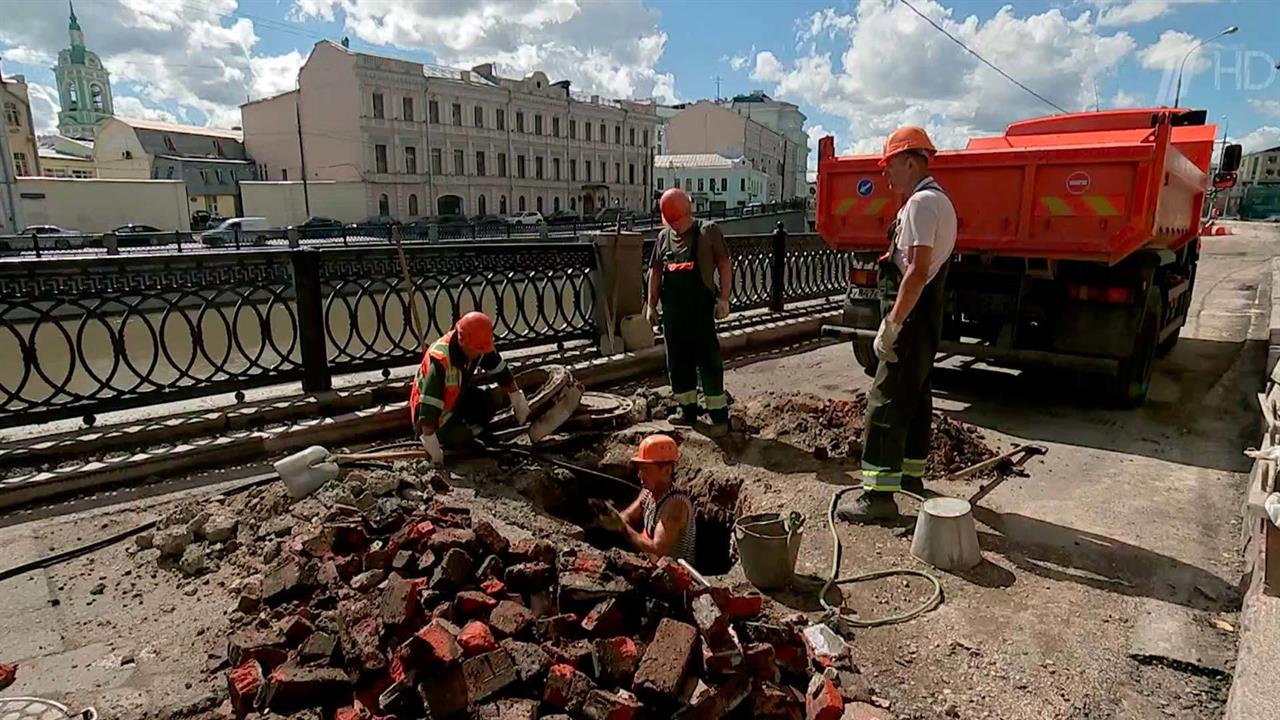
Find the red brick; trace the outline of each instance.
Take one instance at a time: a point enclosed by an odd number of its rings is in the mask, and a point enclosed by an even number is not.
[[[582,627],[587,635],[593,637],[603,637],[621,634],[624,630],[624,623],[617,599],[608,599],[596,605],[583,620]]]
[[[424,521],[405,526],[408,528],[406,541],[401,546],[408,547],[410,543],[413,545],[414,549],[418,549],[420,545],[428,541],[433,535],[435,531],[435,526],[430,522]]]
[[[744,663],[744,652],[735,631],[730,627],[723,639],[713,642],[703,641],[703,665],[708,675],[713,676],[722,676],[739,671]]]
[[[466,591],[455,594],[454,609],[458,617],[465,618],[485,617],[499,604],[493,598],[481,592],[473,591]]]
[[[537,562],[551,566],[555,566],[557,553],[555,545],[545,540],[537,540],[530,538],[526,538],[512,541],[506,554],[518,563]]]
[[[634,585],[638,586],[646,584],[653,573],[654,563],[648,556],[613,548],[607,555],[608,568]]]
[[[586,612],[599,603],[609,599],[616,598],[632,589],[630,585],[622,578],[607,578],[603,576],[577,572],[567,572],[560,575],[558,579],[558,600],[562,609]]]
[[[465,551],[456,548],[443,551],[443,556],[432,577],[430,587],[437,590],[447,591],[459,588],[469,579],[469,574],[472,568],[472,559]]]
[[[294,557],[287,557],[265,573],[262,583],[262,600],[271,607],[301,595],[313,584],[314,573],[308,571],[301,559]]]
[[[536,644],[507,639],[502,641],[500,645],[511,657],[521,681],[531,685],[539,681],[545,673],[550,664],[547,653]]]
[[[505,553],[509,550],[510,544],[509,540],[488,521],[482,521],[473,525],[473,531],[480,548],[484,549],[489,555],[500,555]]]
[[[508,637],[520,636],[530,627],[534,620],[533,612],[516,602],[504,600],[496,605],[489,617],[489,624],[500,635]]]
[[[538,714],[538,704],[537,700],[519,699],[503,699],[480,706],[476,711],[476,720],[537,720]]]
[[[754,720],[804,720],[805,712],[805,706],[802,696],[794,689],[769,682],[761,682],[753,694],[752,715]]]
[[[340,557],[336,557],[334,561],[338,574],[344,581],[348,581],[363,571],[363,564],[361,558],[357,555],[348,555]]]
[[[480,586],[482,592],[496,599],[499,599],[506,594],[506,588],[505,583],[498,579],[490,579],[482,582]]]
[[[606,565],[606,558],[604,554],[600,552],[592,550],[579,550],[573,560],[571,566],[572,571],[586,574],[594,576],[599,576],[604,572]]]
[[[469,700],[465,676],[460,664],[434,672],[424,674],[419,679],[418,691],[423,704],[428,712],[427,717],[444,719],[466,710]]]
[[[552,659],[553,664],[566,664],[585,672],[593,670],[592,653],[592,646],[589,640],[579,640],[562,646],[551,643],[544,643],[542,647]]]
[[[332,705],[349,700],[351,696],[352,682],[342,669],[327,667],[310,667],[287,664],[272,671],[266,698],[266,706],[275,713],[287,714],[302,708]]]
[[[470,657],[491,651],[497,648],[497,644],[490,629],[485,623],[478,621],[471,621],[465,625],[457,638],[458,643],[461,647],[465,657]]]
[[[321,527],[311,529],[302,535],[295,538],[300,551],[314,558],[323,558],[332,554],[335,535],[333,528],[326,525]]]
[[[420,714],[421,709],[420,698],[414,688],[412,677],[405,677],[394,682],[380,693],[377,699],[377,707],[386,715],[398,717],[414,717]]]
[[[314,627],[308,619],[300,615],[291,615],[278,623],[277,626],[287,641],[291,644],[295,645],[299,644],[314,632]]]
[[[333,550],[334,554],[347,555],[362,552],[368,547],[368,538],[362,524],[358,522],[331,523],[331,527],[334,531]]]
[[[381,598],[380,611],[382,622],[388,627],[397,628],[403,625],[413,617],[417,609],[418,592],[414,582],[393,575],[386,585]]]
[[[806,720],[840,720],[844,710],[844,700],[837,685],[830,679],[822,675],[813,675],[805,698],[806,712]]]
[[[753,677],[762,681],[774,683],[780,682],[780,674],[777,663],[774,647],[770,644],[761,642],[747,644],[743,649],[744,653],[744,670]]]
[[[471,527],[472,523],[470,508],[458,505],[452,505],[437,501],[429,508],[428,513],[432,520],[444,528],[466,529]]]
[[[518,680],[518,673],[510,656],[504,649],[498,649],[466,659],[461,666],[467,683],[469,700],[474,703],[482,701],[498,693]]]
[[[592,663],[595,677],[614,685],[629,686],[636,671],[642,654],[640,645],[630,637],[619,636],[610,638],[596,639],[592,645]]]
[[[459,528],[443,528],[435,531],[427,542],[427,547],[437,553],[444,553],[451,549],[459,549],[469,552],[476,547],[476,535],[472,530]]]
[[[363,568],[365,571],[372,570],[386,570],[390,568],[393,554],[392,551],[382,546],[382,542],[375,542],[363,555]]]
[[[844,713],[841,717],[841,720],[892,720],[893,716],[888,712],[868,703],[860,702],[856,702],[846,705]]]
[[[651,577],[651,588],[662,597],[671,598],[680,596],[692,589],[695,582],[688,570],[671,558],[665,556],[659,560],[658,564]]]
[[[323,664],[328,664],[332,661],[337,643],[336,639],[330,634],[323,632],[316,632],[309,636],[302,644],[299,650],[299,657],[305,662],[315,662]]]
[[[608,691],[597,689],[589,693],[581,714],[589,720],[633,720],[640,716],[642,705],[635,696],[625,690]]]
[[[791,643],[787,644],[775,644],[775,655],[777,663],[783,671],[798,676],[808,674],[810,666],[806,649],[801,645]]]
[[[237,717],[243,717],[257,705],[265,683],[265,679],[262,665],[255,660],[250,659],[228,672],[229,699],[233,710]]]
[[[436,565],[437,555],[429,549],[423,549],[417,556],[416,567],[419,574],[425,575],[430,573]]]
[[[245,628],[234,633],[228,640],[228,656],[230,663],[234,666],[242,665],[246,660],[255,660],[266,666],[268,673],[271,668],[284,662],[288,653],[288,642],[283,633],[278,630],[262,630],[254,628]]]
[[[552,565],[538,562],[527,562],[509,566],[505,569],[504,582],[511,591],[525,593],[531,593],[547,589],[555,580],[555,572]]]
[[[659,624],[652,642],[648,646],[641,660],[635,676],[635,689],[644,696],[649,695],[669,701],[675,698],[681,687],[697,642],[698,634],[695,627],[665,617]]]
[[[430,622],[415,634],[405,645],[402,651],[408,664],[415,667],[442,667],[454,664],[462,658],[463,652],[457,638],[460,631],[449,622],[437,619]]]
[[[566,613],[549,617],[539,618],[535,623],[535,634],[541,641],[555,641],[574,638],[580,631],[578,615],[571,613]]]
[[[579,713],[586,701],[588,695],[594,688],[594,684],[586,675],[569,665],[563,664],[556,664],[549,669],[542,699],[546,704],[567,710],[572,714]]]
[[[690,720],[720,720],[730,714],[750,696],[752,687],[751,680],[743,675],[736,675],[701,698],[681,716]]]
[[[353,626],[344,629],[342,644],[346,658],[353,660],[366,672],[376,672],[385,669],[387,662],[381,648],[382,623],[375,615],[363,619]]]
[[[414,552],[407,550],[397,550],[394,555],[391,562],[391,568],[398,572],[402,572],[409,571],[417,567],[417,559]]]
[[[499,556],[495,555],[490,555],[484,559],[476,573],[478,578],[487,579],[500,580],[504,577],[505,571],[505,565]]]
[[[702,594],[695,598],[691,604],[693,618],[704,638],[712,642],[722,640],[726,636],[729,626],[729,619],[727,615],[716,603],[711,594]]]
[[[334,720],[365,720],[362,716],[360,709],[354,706],[347,706],[338,709],[334,715]]]
[[[712,594],[718,606],[735,622],[754,619],[762,613],[764,604],[764,596],[758,592],[750,591],[743,593],[736,593],[726,588],[713,588]]]

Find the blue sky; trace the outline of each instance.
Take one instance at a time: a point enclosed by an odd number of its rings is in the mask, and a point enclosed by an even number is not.
[[[505,74],[517,75],[537,68],[591,92],[670,101],[714,97],[719,76],[722,96],[758,89],[798,104],[808,116],[811,135],[835,134],[839,151],[870,151],[897,124],[926,126],[940,145],[955,147],[971,135],[997,132],[1010,120],[1057,111],[969,56],[899,0],[808,2],[693,0],[481,0],[81,0],[76,8],[90,46],[112,71],[118,112],[202,124],[236,125],[239,102],[285,90],[316,40],[349,37],[355,49],[462,66],[493,60]],[[1268,0],[1082,0],[1003,3],[980,0],[908,0],[911,4],[1021,82],[1065,109],[1171,104],[1174,69],[1192,43],[1232,24],[1241,30],[1206,46],[1187,63],[1182,103],[1229,117],[1230,136],[1253,150],[1280,144],[1280,36],[1275,3]],[[24,73],[32,84],[38,126],[52,127],[57,100],[49,65],[66,40],[67,5],[56,0],[0,0],[0,50],[6,74]]]

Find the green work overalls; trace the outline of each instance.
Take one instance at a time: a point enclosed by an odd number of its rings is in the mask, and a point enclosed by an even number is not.
[[[667,366],[673,397],[685,418],[691,421],[698,416],[698,382],[701,378],[704,405],[714,423],[723,423],[728,421],[727,399],[724,390],[724,371],[715,322],[716,295],[704,282],[698,262],[698,250],[701,233],[701,221],[695,221],[692,237],[687,245],[681,245],[674,230],[663,234],[665,238],[661,263],[661,295]]]
[[[880,361],[868,399],[861,463],[864,491],[900,491],[903,477],[923,479],[930,446],[932,404],[930,374],[941,337],[945,300],[945,284],[950,262],[949,258],[924,288],[916,304],[903,324],[894,347],[898,359],[895,363]],[[903,275],[892,259],[900,228],[896,219],[889,229],[890,250],[880,258],[878,281],[882,316],[887,317],[894,306]],[[943,192],[933,180],[916,191],[928,189]]]

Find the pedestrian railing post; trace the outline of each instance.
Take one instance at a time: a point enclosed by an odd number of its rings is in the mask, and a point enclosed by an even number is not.
[[[102,245],[105,249],[108,256],[113,256],[119,255],[118,240],[115,233],[110,232],[104,234],[102,237]]]
[[[299,233],[296,227],[289,227],[286,231],[286,235],[288,246],[292,249],[298,249],[300,246],[300,238]]]
[[[770,299],[770,310],[777,312],[784,310],[785,304],[785,277],[786,243],[787,234],[782,222],[777,222],[772,237],[771,268]]]
[[[301,248],[290,252],[297,309],[298,333],[303,374],[302,386],[304,391],[311,393],[329,391],[332,387],[332,375],[329,367],[323,301],[320,280],[320,252],[313,249]]]

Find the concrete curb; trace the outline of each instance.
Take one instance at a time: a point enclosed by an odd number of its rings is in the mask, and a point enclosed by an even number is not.
[[[407,409],[400,398],[393,404],[384,404],[330,417],[313,417],[278,430],[243,431],[212,438],[203,438],[150,453],[134,453],[125,458],[0,480],[0,511],[76,493],[138,483],[150,483],[168,476],[224,465],[246,465],[274,458],[310,445],[337,446],[402,433],[408,426]],[[766,323],[721,333],[721,345],[726,358],[764,347],[818,337],[821,326],[840,314],[836,310],[813,315]],[[599,387],[629,380],[656,372],[665,366],[665,348],[658,346],[644,350],[601,358],[570,366],[576,378],[586,387]],[[227,427],[211,418],[209,422],[215,433],[224,431]],[[375,389],[368,395],[376,401],[380,393]]]

